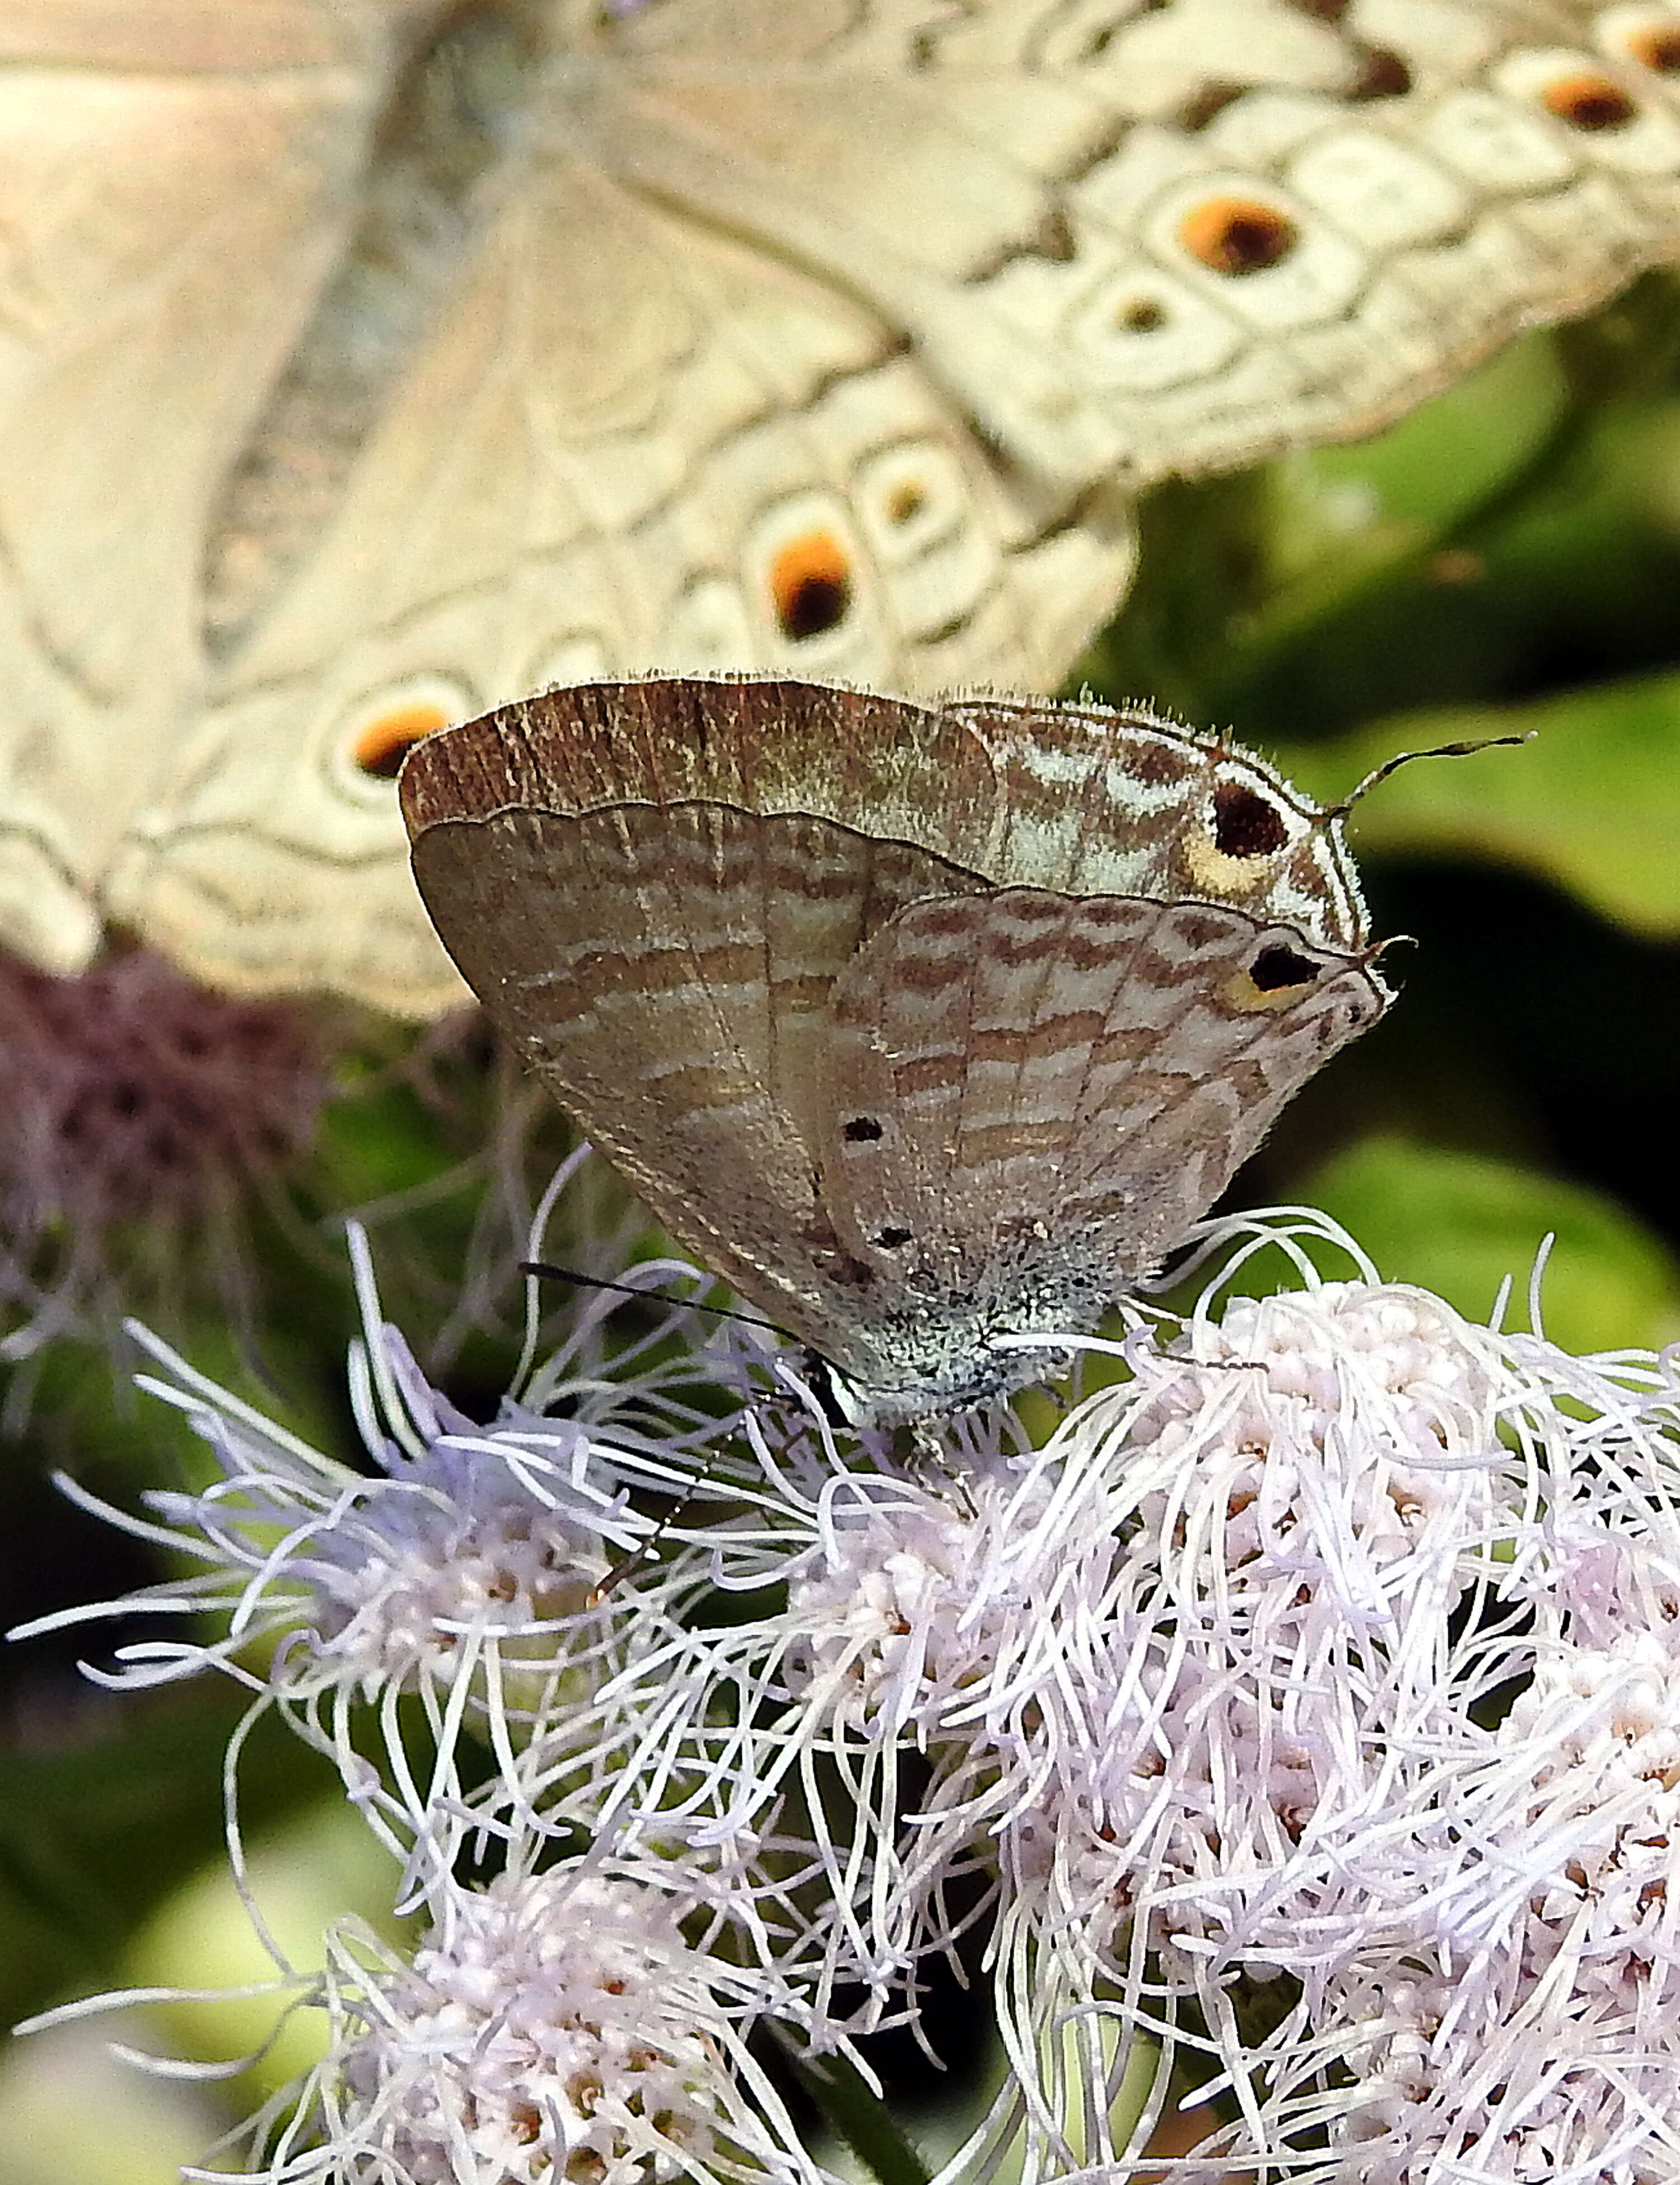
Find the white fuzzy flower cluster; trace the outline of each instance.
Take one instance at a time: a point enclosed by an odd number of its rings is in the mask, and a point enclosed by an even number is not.
[[[336,2031],[329,2059],[288,2107],[267,2174],[292,2180],[356,2178],[398,2185],[622,2185],[684,2175],[793,2181],[812,2177],[774,2090],[739,2038],[728,1991],[751,2003],[751,1985],[690,1947],[682,1930],[685,1907],[671,1893],[572,1858],[536,1873],[512,1866],[477,1892],[445,1886],[433,1904],[434,1923],[408,1962],[348,1927],[335,1936],[322,1992]]]
[[[400,1894],[429,1924],[409,1956],[345,1928],[315,1987],[335,2038],[303,2096],[258,2123],[265,2177],[426,2185],[825,2176],[778,2095],[791,2055],[812,2091],[842,2082],[867,2104],[871,2034],[910,2023],[940,1959],[984,1968],[1002,2082],[946,2165],[950,2182],[1285,2177],[1342,2185],[1481,2185],[1541,2179],[1654,2185],[1680,2174],[1680,1872],[1671,1876],[1680,1772],[1680,1376],[1667,1356],[1571,1357],[1545,1340],[1470,1325],[1426,1292],[1314,1271],[1340,1233],[1300,1222],[1259,1227],[1187,1322],[1140,1309],[1102,1388],[1038,1448],[967,1424],[931,1456],[840,1437],[785,1373],[767,1394],[762,1361],[578,1342],[479,1428],[426,1387],[364,1282],[369,1331],[354,1382],[372,1471],[330,1465],[171,1360],[153,1389],[187,1410],[222,1467],[211,1489],[157,1499],[170,1543],[204,1558],[207,1575],[148,1602],[229,1612],[225,1640],[130,1654],[117,1679],[229,1668],[339,1764],[349,1793],[404,1862]],[[1263,1244],[1292,1256],[1299,1287],[1259,1301],[1229,1292]],[[876,2115],[870,2159],[887,2178],[920,2175],[910,2145]]]

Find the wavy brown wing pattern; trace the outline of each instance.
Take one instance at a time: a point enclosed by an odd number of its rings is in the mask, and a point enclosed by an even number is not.
[[[1680,254],[1680,16],[1672,6],[1291,0],[8,0],[0,17],[8,203],[0,418],[0,610],[8,671],[0,731],[0,940],[49,969],[75,970],[115,922],[209,981],[253,992],[328,988],[424,1017],[460,991],[414,898],[390,777],[416,735],[556,680],[735,668],[846,678],[920,692],[986,682],[1050,689],[1122,595],[1131,566],[1133,501],[1152,481],[1374,428],[1524,324],[1585,307],[1643,265]]]
[[[935,706],[780,679],[657,679],[569,687],[429,737],[408,757],[400,785],[421,893],[461,973],[543,1081],[671,1232],[837,1370],[857,1414],[887,1424],[957,1411],[1046,1376],[1066,1355],[1052,1338],[1093,1327],[1113,1297],[1186,1236],[1296,1088],[1387,1004],[1336,814],[1320,813],[1256,759],[1140,712],[990,700]]]

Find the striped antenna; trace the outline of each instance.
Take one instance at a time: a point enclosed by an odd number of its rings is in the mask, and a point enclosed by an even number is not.
[[[1324,810],[1320,816],[1326,820],[1345,817],[1359,801],[1400,768],[1418,759],[1471,755],[1491,748],[1524,745],[1534,740],[1538,732],[1532,729],[1519,734],[1454,742],[1426,749],[1401,752],[1387,760],[1366,774],[1344,799]]]

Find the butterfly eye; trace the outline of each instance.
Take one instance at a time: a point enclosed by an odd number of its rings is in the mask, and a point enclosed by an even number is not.
[[[1623,127],[1637,118],[1639,109],[1636,100],[1619,84],[1610,78],[1585,71],[1553,80],[1540,91],[1541,102],[1554,117],[1582,131],[1593,132]]]
[[[1275,805],[1245,782],[1222,782],[1216,785],[1213,797],[1213,842],[1221,856],[1237,859],[1270,857],[1283,847],[1288,840],[1288,830]]]
[[[1290,254],[1299,238],[1295,223],[1279,209],[1259,200],[1220,197],[1194,207],[1180,221],[1178,231],[1179,242],[1190,254],[1214,271],[1231,277],[1244,276],[1275,265]]]
[[[791,540],[778,552],[771,567],[770,585],[776,620],[784,635],[794,642],[804,642],[830,630],[845,619],[852,601],[851,561],[840,542],[829,532],[818,529]]]

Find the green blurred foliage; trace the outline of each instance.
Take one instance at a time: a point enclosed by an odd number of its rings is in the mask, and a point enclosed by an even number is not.
[[[1680,1326],[1680,1170],[1672,1152],[1680,1067],[1680,288],[1653,277],[1590,323],[1526,340],[1367,444],[1293,455],[1242,477],[1159,492],[1147,508],[1137,590],[1084,669],[1102,696],[1143,696],[1281,756],[1303,787],[1335,797],[1397,750],[1538,728],[1529,746],[1408,766],[1360,805],[1355,830],[1378,930],[1412,936],[1385,960],[1404,991],[1387,1020],[1303,1092],[1232,1193],[1231,1204],[1318,1199],[1355,1232],[1387,1276],[1425,1283],[1482,1317],[1507,1274],[1516,1284],[1508,1324],[1526,1319],[1527,1274],[1543,1236],[1557,1237],[1543,1292],[1549,1332],[1583,1349],[1669,1339]],[[351,1045],[313,1158],[238,1218],[250,1307],[234,1311],[216,1280],[133,1300],[199,1366],[337,1456],[356,1461],[342,1367],[354,1322],[341,1217],[369,1209],[386,1308],[472,1413],[486,1417],[517,1352],[519,1213],[567,1143],[557,1121],[510,1126],[506,1077],[470,1038],[408,1061],[409,1036],[369,1026]],[[238,1700],[225,1685],[113,1702],[87,1692],[74,1661],[167,1627],[148,1622],[14,1648],[5,1662],[11,1752],[0,1797],[0,1984],[11,2016],[127,1976],[137,1959],[180,1965],[201,1879],[220,1864],[220,1752]],[[35,1370],[29,1418],[0,1476],[7,1621],[165,1575],[155,1556],[67,1506],[42,1484],[55,1464],[129,1507],[146,1485],[204,1477],[204,1457],[172,1411],[125,1390],[101,1344],[60,1343]],[[252,1835],[307,1843],[321,1777],[290,1738],[264,1733],[247,1758],[243,1810]],[[550,1252],[586,1265],[622,1207],[600,1184]],[[69,2175],[43,2143],[41,2166],[12,2156],[5,2185]],[[16,2111],[0,2075],[0,2143]]]
[[[1392,775],[1359,808],[1355,828],[1361,854],[1472,855],[1528,872],[1568,891],[1602,918],[1635,932],[1666,938],[1680,933],[1680,673],[1629,677],[1584,690],[1500,707],[1459,706],[1389,718],[1315,746],[1277,748],[1278,762],[1304,789],[1327,796],[1398,752],[1525,734],[1535,740],[1515,760],[1506,752],[1479,753],[1451,764],[1416,763]]]
[[[1348,1146],[1308,1177],[1303,1196],[1342,1222],[1369,1253],[1384,1279],[1416,1284],[1440,1294],[1468,1318],[1487,1322],[1509,1285],[1509,1298],[1498,1323],[1508,1328],[1535,1326],[1530,1304],[1538,1303],[1538,1329],[1577,1354],[1638,1344],[1657,1346],[1680,1338],[1680,1266],[1645,1225],[1606,1195],[1513,1163],[1390,1137],[1373,1137]],[[1531,1277],[1549,1239],[1537,1295],[1531,1299]]]

